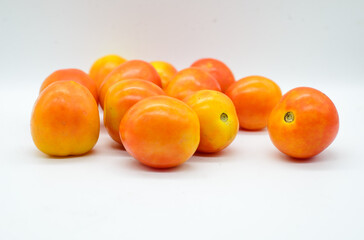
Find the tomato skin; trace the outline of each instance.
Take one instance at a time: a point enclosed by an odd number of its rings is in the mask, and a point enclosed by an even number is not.
[[[221,88],[221,92],[225,92],[229,86],[235,82],[235,78],[232,72],[228,66],[224,63],[216,59],[210,58],[204,58],[196,61],[190,66],[192,67],[196,67],[200,68],[205,71],[206,71],[215,78],[218,82]]]
[[[200,138],[200,128],[197,114],[187,105],[180,100],[166,96],[155,96],[141,100],[130,108],[124,116],[120,124],[120,137],[127,152],[140,162],[150,167],[159,168],[168,168],[178,166],[190,158],[194,153],[198,146]]]
[[[205,71],[198,68],[190,67],[179,71],[169,83],[165,91],[169,96],[177,98],[182,100],[189,95],[197,91],[207,89],[212,90],[221,91],[220,85],[215,78]]]
[[[92,95],[86,87],[74,81],[58,81],[51,84],[41,92],[34,105],[31,120],[31,132],[34,143],[40,151],[53,156],[58,156],[81,155],[91,150],[98,140],[100,127],[100,122],[98,108],[97,104]]]
[[[169,63],[168,62],[160,61],[154,61],[150,62],[154,68],[155,68],[159,75],[161,79],[162,85],[162,89],[165,89],[172,78],[176,75],[177,71],[175,67]]]
[[[239,120],[233,103],[228,96],[218,91],[210,90],[201,90],[190,95],[184,100],[198,115],[200,123],[200,142],[197,151],[207,153],[214,153],[222,150],[228,146],[235,138],[239,129]]]
[[[269,115],[273,108],[280,100],[282,96],[281,90],[277,84],[268,78],[260,76],[249,76],[239,80],[231,85],[227,90],[226,93],[234,103],[239,119],[240,127],[247,130],[259,130],[266,127]]]
[[[164,91],[156,85],[150,82],[144,80],[136,79],[129,79],[118,82],[109,88],[105,98],[104,111],[104,124],[108,132],[112,139],[121,144],[119,132],[119,128],[121,120],[129,108],[139,101],[148,97],[159,95],[165,95]]]
[[[268,127],[269,135],[274,145],[282,152],[292,157],[300,159],[310,158],[318,154],[328,147],[334,141],[339,129],[339,118],[337,110],[331,99],[323,93],[315,89],[307,87],[299,87],[289,91],[284,95],[279,103],[272,111],[268,121]]]
[[[161,80],[157,72],[153,66],[149,63],[141,60],[130,60],[125,62],[116,68],[108,75],[106,77],[100,86],[99,91],[99,96],[100,104],[103,109],[104,105],[104,101],[107,91],[111,86],[117,82],[127,79],[140,79],[152,82],[161,88]]]
[[[54,82],[61,81],[73,81],[79,83],[87,88],[91,93],[97,102],[98,100],[98,93],[97,88],[95,83],[89,76],[89,75],[82,71],[82,70],[70,68],[71,69],[63,69],[57,70],[55,71],[44,80],[41,86],[40,91],[41,92],[49,85]]]
[[[95,61],[91,67],[89,71],[89,75],[91,79],[93,79],[96,84],[98,90],[105,77],[110,73],[110,72],[120,65],[126,61],[125,59],[117,55],[110,54],[112,55],[107,55],[100,58]]]

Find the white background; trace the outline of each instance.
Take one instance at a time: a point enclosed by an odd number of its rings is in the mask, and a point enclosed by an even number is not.
[[[364,239],[364,163],[361,155],[364,111],[363,97],[364,83],[364,2],[359,0],[341,1],[306,0],[274,1],[160,1],[19,1],[1,0],[0,5],[0,154],[0,239],[290,239]],[[312,86],[326,93],[336,105],[340,116],[340,130],[336,140],[325,152],[306,162],[295,162],[278,152],[271,143],[266,130],[255,132],[240,131],[232,145],[220,153],[209,156],[196,155],[179,168],[157,171],[142,166],[116,145],[102,128],[99,141],[93,151],[85,156],[63,159],[50,158],[38,151],[31,140],[29,125],[32,107],[42,81],[56,69],[73,67],[87,71],[97,58],[110,53],[118,54],[128,59],[161,60],[169,61],[179,69],[187,67],[194,61],[203,57],[212,57],[220,59],[230,66],[237,79],[253,74],[264,75],[276,81],[285,92],[296,86]]]

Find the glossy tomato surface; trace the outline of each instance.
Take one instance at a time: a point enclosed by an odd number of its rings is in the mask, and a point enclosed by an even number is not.
[[[155,61],[151,62],[151,63],[154,68],[155,68],[159,75],[161,79],[162,84],[162,88],[165,89],[172,78],[176,75],[177,71],[175,67],[171,64],[167,62],[163,61]]]
[[[236,111],[233,103],[228,96],[218,91],[208,90],[203,90],[193,93],[195,94],[190,95],[184,100],[198,115],[200,123],[200,143],[197,150],[200,152],[211,153],[217,152],[227,147],[235,138],[239,129],[239,123]]]
[[[41,92],[38,98],[35,102],[31,118],[31,133],[35,144],[39,150],[47,154],[56,156],[81,155],[91,150],[98,140],[100,127],[100,122],[98,108],[96,101],[86,87],[74,81],[58,81],[51,84]]]
[[[156,168],[168,168],[177,166],[183,163],[191,157],[197,149],[200,139],[200,128],[198,116],[190,107],[180,100],[166,96],[157,96],[144,99],[132,106],[125,114],[120,124],[120,137],[125,148],[135,159],[148,166]]]
[[[266,127],[269,115],[272,110],[281,98],[282,94],[278,85],[268,78],[260,76],[250,76],[241,79],[233,84],[227,89],[226,94],[230,97],[234,104],[239,118],[239,123],[241,128],[249,130],[259,130]]]
[[[110,72],[120,65],[126,61],[125,59],[117,55],[116,55],[110,54],[112,55],[107,55],[100,58],[95,61],[91,67],[89,72],[89,76],[94,80],[98,89],[105,78]]]
[[[98,100],[98,94],[97,87],[95,83],[89,76],[89,75],[81,70],[77,69],[69,68],[71,69],[61,69],[54,72],[45,79],[42,84],[40,90],[40,92],[44,90],[47,86],[54,82],[61,81],[73,81],[79,83],[87,88],[91,93],[97,102]]]
[[[206,71],[211,75],[219,82],[221,89],[222,92],[225,92],[229,86],[235,82],[235,79],[233,74],[229,67],[226,64],[219,60],[211,58],[204,58],[198,60],[191,65],[191,67],[197,67],[202,69]]]
[[[168,95],[182,100],[189,95],[197,91],[207,89],[212,90],[221,91],[220,85],[214,77],[205,71],[198,68],[187,68],[182,70],[178,72],[170,82],[165,90]]]
[[[161,81],[159,76],[157,72],[153,66],[149,63],[141,60],[131,60],[123,63],[113,70],[104,80],[100,86],[99,90],[99,94],[100,104],[103,109],[104,105],[104,101],[107,91],[111,86],[117,82],[127,79],[140,79],[152,82],[153,83],[160,87],[162,87]]]
[[[339,118],[337,110],[332,101],[323,93],[315,89],[306,87],[300,87],[291,90],[284,95],[278,105],[273,109],[269,118],[268,125],[269,135],[274,145],[282,152],[294,158],[309,158],[318,154],[328,147],[333,141],[338,133],[339,125]]]
[[[112,139],[121,144],[119,132],[119,128],[121,120],[129,108],[139,101],[148,97],[159,95],[165,95],[164,91],[156,85],[150,82],[144,80],[136,79],[128,79],[119,82],[113,85],[108,91],[105,98],[104,111],[104,124],[108,132]]]

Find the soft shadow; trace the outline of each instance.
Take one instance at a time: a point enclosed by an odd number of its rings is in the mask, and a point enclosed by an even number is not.
[[[316,167],[321,166],[330,167],[333,163],[339,159],[340,159],[340,157],[336,152],[332,151],[328,150],[330,151],[324,151],[317,155],[310,158],[304,159],[294,158],[287,155],[278,151],[273,151],[275,152],[271,154],[275,157],[274,158],[284,162],[293,164],[298,165],[314,166]]]
[[[123,168],[126,167],[130,168],[131,170],[138,171],[146,173],[157,174],[170,173],[183,172],[188,171],[192,169],[191,165],[188,163],[187,162],[175,167],[162,169],[155,168],[149,167],[141,163],[135,159],[131,157],[127,158],[128,162],[127,163],[123,163]]]
[[[268,132],[267,128],[265,128],[258,130],[251,130],[240,128],[239,130],[239,134],[250,135],[264,135],[268,134]]]
[[[44,153],[39,151],[35,151],[35,153],[39,160],[40,158],[43,163],[51,164],[66,163],[73,163],[77,162],[86,161],[87,159],[90,160],[89,156],[96,153],[97,151],[93,149],[88,152],[84,154],[80,155],[59,156],[56,156],[48,155]]]
[[[192,161],[205,162],[214,162],[219,161],[222,159],[220,158],[225,158],[224,161],[227,159],[231,159],[230,155],[231,156],[232,156],[236,155],[236,151],[232,148],[227,147],[227,148],[215,153],[211,153],[195,152],[195,153],[191,159]]]
[[[112,141],[112,143],[111,141],[109,145],[112,149],[117,150],[119,150],[126,151],[124,146],[123,145],[118,143],[114,141]]]

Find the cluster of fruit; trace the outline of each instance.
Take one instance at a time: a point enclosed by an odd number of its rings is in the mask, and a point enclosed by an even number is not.
[[[294,158],[309,158],[319,153],[329,146],[336,136],[339,128],[339,120],[337,111],[331,100],[323,93],[312,88],[300,87],[287,92],[283,97],[279,86],[270,79],[260,76],[249,76],[236,81],[230,69],[221,61],[209,58],[197,60],[188,68],[178,71],[170,63],[159,61],[149,63],[141,60],[127,60],[115,55],[109,55],[99,59],[92,65],[89,74],[77,69],[64,69],[56,71],[46,78],[41,87],[39,96],[34,106],[31,119],[31,131],[34,143],[40,151],[53,156],[81,155],[91,150],[98,140],[100,127],[98,103],[103,110],[103,122],[111,138],[123,146],[128,153],[145,165],[157,168],[167,168],[179,165],[187,160],[196,152],[212,153],[220,151],[228,146],[236,137],[239,127],[248,130],[259,130],[267,127],[272,142],[280,151]]]

